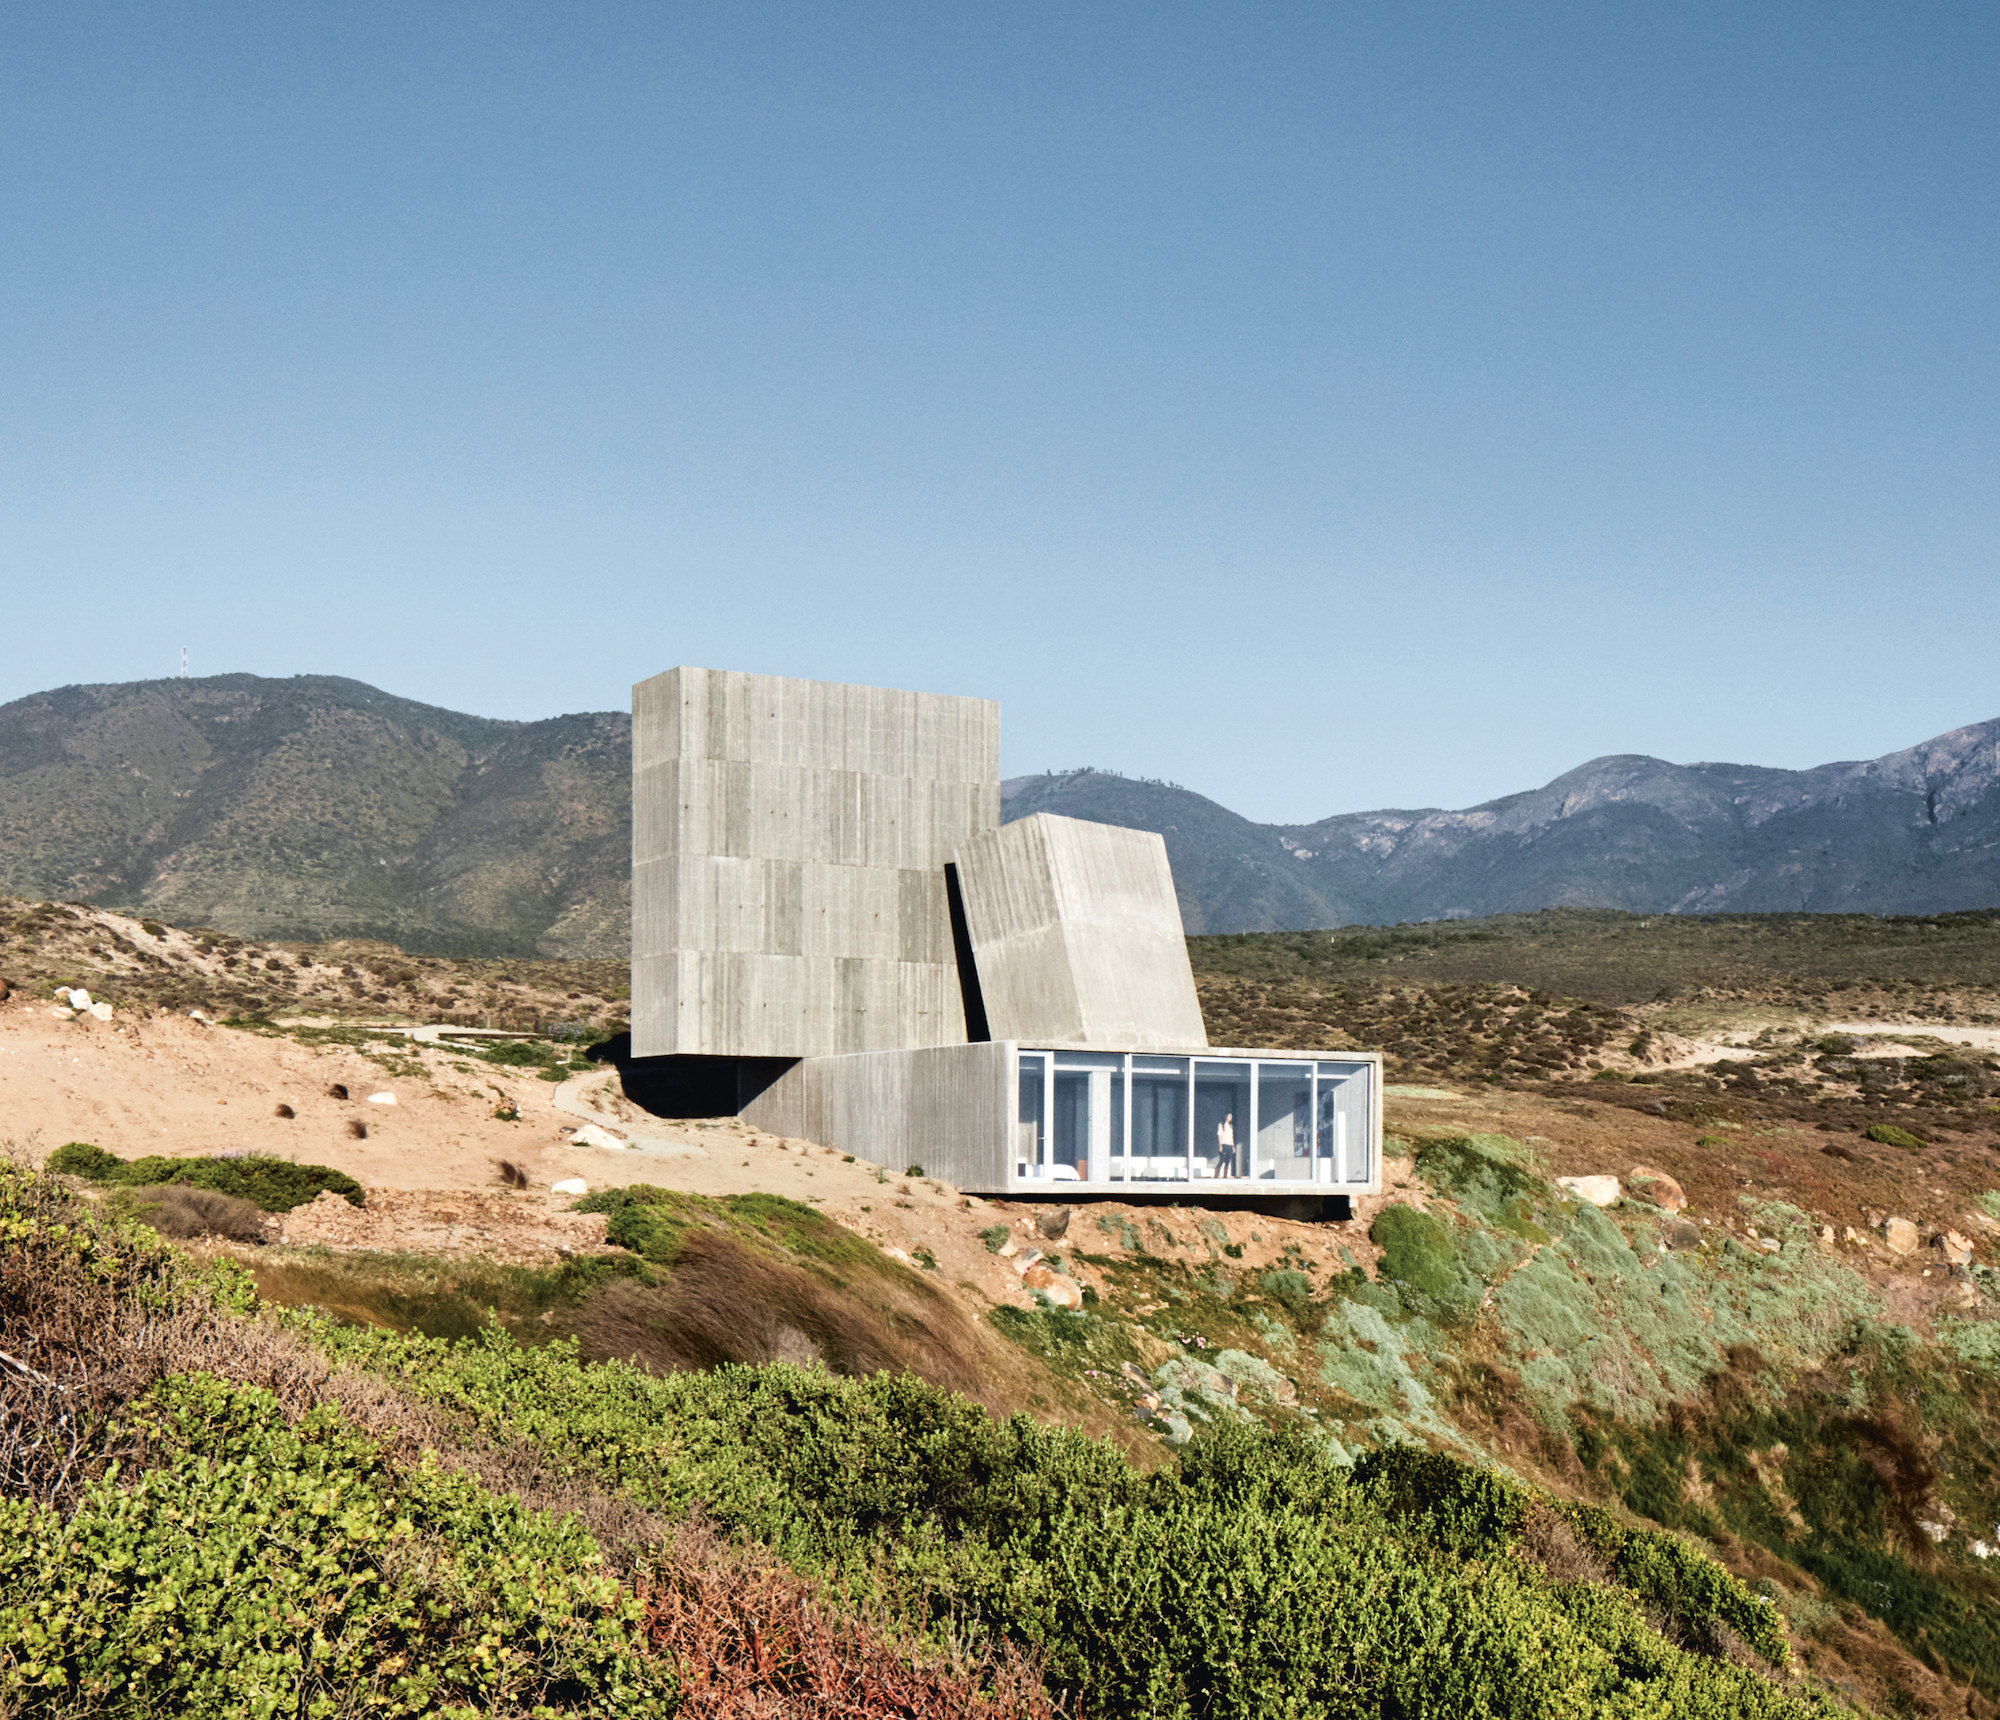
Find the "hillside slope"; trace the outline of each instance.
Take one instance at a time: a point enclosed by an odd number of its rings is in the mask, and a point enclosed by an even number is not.
[[[623,713],[586,713],[521,724],[471,717],[395,697],[341,677],[225,677],[68,687],[0,706],[0,893],[122,906],[258,938],[378,937],[409,949],[500,955],[624,956],[629,916],[630,721]]]

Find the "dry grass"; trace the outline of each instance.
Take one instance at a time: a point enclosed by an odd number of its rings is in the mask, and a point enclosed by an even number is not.
[[[1608,1580],[1610,1574],[1601,1557],[1577,1538],[1566,1517],[1545,1503],[1536,1499],[1526,1512],[1517,1537],[1522,1552],[1539,1566],[1551,1581],[1561,1583],[1601,1583]]]
[[[117,1191],[111,1198],[119,1207],[163,1235],[180,1241],[212,1236],[243,1243],[262,1243],[273,1231],[266,1214],[252,1202],[210,1190],[180,1185],[153,1185]]]
[[[1032,1664],[1012,1649],[982,1655],[914,1642],[880,1618],[831,1604],[807,1581],[763,1552],[729,1546],[697,1522],[681,1529],[656,1575],[641,1583],[652,1646],[675,1659],[681,1676],[683,1720],[1012,1720],[1053,1720],[1057,1712]]]
[[[657,1287],[619,1280],[596,1292],[578,1316],[576,1329],[586,1356],[626,1359],[659,1371],[700,1370],[728,1363],[818,1363],[847,1376],[907,1369],[931,1383],[978,1397],[985,1383],[980,1337],[963,1311],[949,1297],[900,1294],[888,1283],[871,1283],[866,1294],[834,1285],[718,1231],[700,1227],[689,1232],[674,1258],[670,1281]]]

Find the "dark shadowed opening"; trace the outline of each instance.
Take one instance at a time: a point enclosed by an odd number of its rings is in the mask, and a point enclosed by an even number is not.
[[[796,1059],[689,1055],[642,1058],[631,1057],[629,1036],[623,1036],[591,1049],[592,1058],[616,1064],[625,1096],[650,1114],[664,1118],[689,1118],[734,1115],[774,1083]]]
[[[944,868],[955,961],[959,978],[968,1042],[984,1042],[990,1040],[990,1031],[965,914],[956,865],[947,863]]]

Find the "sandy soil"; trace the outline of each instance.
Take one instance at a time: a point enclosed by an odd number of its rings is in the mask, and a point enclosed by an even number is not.
[[[1869,1042],[1857,1045],[1854,1056],[1891,1058],[1913,1055],[1912,1047],[1904,1041],[1925,1039],[1987,1051],[2000,1050],[2000,1029],[1887,1021],[1809,1022],[1797,1015],[1773,1015],[1767,1018],[1747,1018],[1719,1033],[1685,1037],[1656,1029],[1654,1054],[1645,1060],[1619,1056],[1608,1060],[1616,1067],[1655,1070],[1687,1069],[1758,1054],[1761,1049],[1748,1043],[1764,1029],[1792,1033],[1809,1032],[1814,1037],[1838,1034]]]
[[[576,1213],[549,1185],[573,1177],[594,1188],[644,1182],[715,1197],[765,1191],[813,1205],[907,1260],[932,1256],[940,1277],[987,1303],[1032,1304],[1035,1285],[1021,1274],[1034,1255],[1058,1256],[1080,1287],[1102,1279],[1078,1254],[1116,1257],[1133,1229],[1156,1256],[1202,1261],[1240,1247],[1241,1271],[1278,1263],[1289,1248],[1333,1270],[1376,1257],[1365,1232],[1382,1203],[1423,1200],[1406,1159],[1386,1162],[1383,1195],[1359,1203],[1348,1223],[1300,1224],[1259,1215],[1095,1200],[1071,1205],[1069,1230],[1052,1240],[1036,1228],[1041,1206],[977,1197],[723,1119],[669,1123],[636,1109],[606,1069],[555,1084],[467,1059],[450,1048],[408,1047],[425,1072],[392,1076],[360,1053],[149,1014],[59,1020],[44,1002],[0,1005],[0,1133],[35,1159],[68,1140],[88,1140],[126,1157],[262,1151],[345,1170],[371,1192],[365,1212],[328,1198],[285,1219],[285,1241],[535,1263],[603,1246],[603,1218]],[[1390,1130],[1496,1132],[1529,1141],[1550,1174],[1628,1174],[1636,1163],[1656,1164],[1683,1182],[1696,1222],[1738,1223],[1744,1195],[1792,1200],[1825,1222],[1866,1230],[1874,1197],[1927,1225],[1959,1225],[1988,1168],[1968,1162],[1936,1188],[1899,1166],[1896,1193],[1880,1197],[1880,1166],[1865,1176],[1820,1154],[1824,1137],[1793,1126],[1741,1132],[1724,1147],[1695,1148],[1696,1129],[1627,1109],[1511,1092],[1451,1097],[1443,1088],[1399,1088],[1389,1098]],[[528,1173],[527,1190],[506,1190],[497,1169],[503,1159]],[[580,1145],[569,1136],[590,1124],[624,1147]],[[1929,1032],[1897,1024],[1847,1024],[1839,1032]],[[1006,1226],[1011,1252],[994,1253],[987,1234]],[[503,1101],[519,1108],[518,1122],[495,1117]]]
[[[908,1178],[807,1142],[768,1135],[729,1119],[669,1123],[626,1101],[609,1069],[555,1084],[468,1060],[449,1048],[408,1047],[426,1074],[392,1076],[358,1051],[203,1025],[182,1016],[121,1013],[110,1022],[58,1018],[45,1002],[0,1005],[0,1133],[36,1161],[65,1141],[86,1140],[125,1157],[260,1151],[343,1170],[370,1191],[364,1211],[330,1196],[285,1217],[283,1241],[345,1249],[386,1249],[531,1263],[603,1246],[603,1217],[570,1212],[571,1196],[550,1193],[551,1183],[576,1177],[592,1188],[648,1182],[710,1197],[767,1191],[813,1205],[907,1260],[929,1251],[941,1277],[989,1303],[1033,1304],[1023,1273],[1037,1255],[1059,1257],[1080,1287],[1098,1278],[1075,1254],[1118,1254],[1123,1226],[1137,1227],[1155,1255],[1204,1260],[1233,1244],[1248,1269],[1276,1262],[1290,1245],[1338,1271],[1342,1246],[1364,1261],[1375,1255],[1364,1235],[1376,1202],[1342,1225],[1303,1225],[1261,1216],[1099,1202],[1075,1206],[1068,1233],[1052,1241],[1037,1228],[1038,1206],[970,1197],[933,1180]],[[630,1144],[621,1149],[574,1144],[568,1135],[588,1124]],[[503,1159],[528,1172],[528,1190],[506,1190],[496,1168]],[[1009,1255],[994,1253],[985,1234],[1002,1225],[1014,1240]],[[521,1120],[501,1121],[493,1113],[510,1101]]]
[[[1819,1030],[1823,1033],[1887,1039],[1928,1039],[1990,1051],[2000,1051],[2000,1029],[1875,1021],[1829,1023]],[[1906,1055],[1908,1048],[1897,1044],[1886,1044],[1873,1048],[1858,1048],[1856,1055]]]

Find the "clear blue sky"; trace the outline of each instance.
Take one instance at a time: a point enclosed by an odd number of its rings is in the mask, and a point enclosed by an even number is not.
[[[1009,774],[1088,763],[1174,779],[1263,820],[1494,797],[1607,751],[1791,765],[1873,755],[2000,712],[2000,7],[1926,4],[1063,3],[185,4],[16,3],[0,33],[0,574],[0,694],[172,673],[187,642],[197,672],[344,673],[418,699],[501,717],[623,706],[631,681],[678,662],[979,694],[1003,700]]]

